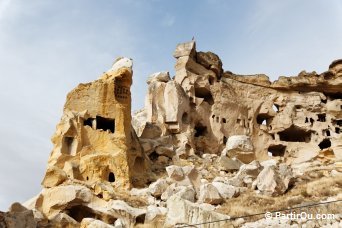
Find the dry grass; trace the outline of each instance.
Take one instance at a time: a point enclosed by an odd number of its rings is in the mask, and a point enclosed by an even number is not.
[[[304,203],[309,203],[318,202],[324,200],[330,196],[335,196],[342,193],[342,176],[337,177],[325,177],[305,183],[297,183],[295,186],[282,196],[275,197],[260,195],[251,190],[248,191],[242,194],[238,197],[227,200],[222,205],[217,211],[218,212],[230,215],[232,217],[263,213],[267,211],[275,211],[300,205]],[[341,213],[341,204],[337,205],[329,205],[329,210]],[[259,217],[254,219],[260,219]]]

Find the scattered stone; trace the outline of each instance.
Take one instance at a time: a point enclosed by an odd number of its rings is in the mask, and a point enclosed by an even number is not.
[[[207,203],[212,204],[217,204],[221,203],[223,199],[219,193],[218,189],[212,184],[208,183],[210,184],[205,184],[201,185],[200,189],[199,202]]]
[[[228,219],[231,218],[227,215],[225,215],[212,211],[203,209],[198,204],[182,199],[178,196],[173,196],[168,199],[167,203],[167,207],[168,211],[166,215],[165,227],[173,227],[179,224],[195,224],[212,221],[221,220],[228,220],[226,221],[217,222],[211,224],[210,227],[214,228],[218,228],[228,226],[230,222]]]

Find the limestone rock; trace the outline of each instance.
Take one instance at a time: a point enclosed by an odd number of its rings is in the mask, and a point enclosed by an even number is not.
[[[222,198],[217,188],[212,184],[208,184],[210,183],[201,185],[200,189],[199,202],[207,203],[212,204],[217,204],[221,203],[223,199]]]
[[[171,178],[176,181],[180,181],[184,179],[184,173],[182,167],[177,166],[174,165],[166,167],[167,175],[168,173],[169,178]]]
[[[281,164],[278,169],[274,166],[267,166],[262,170],[253,184],[262,193],[265,194],[275,196],[283,194],[288,188],[290,183],[293,179],[293,175],[291,170],[285,164]]]
[[[11,211],[6,213],[4,213],[0,212],[0,225],[1,227],[12,228],[34,228],[37,226],[37,222],[34,217],[33,211],[32,210],[28,210],[24,207],[18,203],[14,203],[11,207]]]
[[[238,160],[239,159],[233,158],[229,158],[225,156],[221,156],[219,159],[220,169],[226,171],[239,170],[239,169],[243,163]]]
[[[182,199],[177,196],[172,196],[167,202],[168,211],[166,216],[165,227],[173,227],[178,224],[195,224],[219,220],[227,220],[231,217],[215,212],[206,210],[201,208],[198,204]],[[203,224],[203,227],[213,227],[211,228],[217,227],[217,228],[228,225],[230,221],[223,221],[210,224]]]
[[[150,84],[156,81],[163,82],[167,82],[171,80],[170,77],[169,72],[159,72],[155,73],[149,76],[147,80],[147,84]]]
[[[245,164],[241,166],[237,174],[232,178],[227,181],[228,183],[229,184],[238,187],[251,187],[253,182],[258,176],[262,169],[262,168],[259,162],[255,161],[249,164]]]
[[[47,188],[56,186],[60,184],[67,179],[67,176],[65,172],[57,167],[54,166],[47,169],[46,174],[42,182],[42,185]]]
[[[165,190],[166,190],[169,185],[166,180],[162,179],[160,179],[150,185],[149,188],[149,192],[155,197],[160,197]]]
[[[98,220],[91,218],[84,218],[81,223],[80,226],[80,228],[114,228],[114,226],[110,225],[99,220]]]
[[[232,198],[238,194],[238,189],[236,187],[220,182],[212,182],[212,184],[218,191],[220,195],[223,199],[227,199]]]
[[[191,202],[195,202],[196,194],[196,192],[192,186],[176,186],[178,185],[174,183],[169,186],[161,196],[161,199],[165,201],[169,199],[171,196],[175,195],[183,199],[187,200]]]

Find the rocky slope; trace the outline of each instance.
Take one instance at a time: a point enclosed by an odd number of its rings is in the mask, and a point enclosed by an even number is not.
[[[308,227],[329,225],[342,226],[342,203],[326,206],[321,206],[319,210],[336,214],[336,218],[329,220],[306,221],[273,219],[265,220],[261,216],[239,217],[329,200],[342,200],[342,60],[334,61],[326,72],[320,74],[303,72],[293,77],[282,77],[271,83],[266,75],[238,75],[222,69],[222,62],[216,54],[209,52],[196,52],[196,45],[194,41],[177,45],[174,55],[176,59],[175,76],[171,79],[168,72],[157,72],[147,79],[148,89],[144,109],[137,112],[131,117],[132,59],[118,58],[111,68],[96,81],[78,86],[68,94],[61,120],[52,139],[54,147],[49,159],[46,174],[42,182],[43,189],[37,196],[22,204],[14,203],[6,213],[0,213],[0,227],[170,227],[203,223],[200,227],[287,227],[296,227],[304,224]]]

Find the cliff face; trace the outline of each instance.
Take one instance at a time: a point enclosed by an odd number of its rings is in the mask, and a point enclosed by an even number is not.
[[[242,212],[249,214],[289,207],[316,200],[342,199],[342,61],[338,60],[332,63],[327,71],[321,74],[302,72],[296,77],[282,77],[271,83],[266,75],[238,75],[222,69],[222,62],[216,54],[209,52],[196,52],[196,45],[194,41],[177,45],[174,55],[176,59],[175,76],[171,79],[168,72],[157,72],[147,79],[148,89],[144,108],[131,116],[132,61],[127,58],[118,58],[111,68],[96,81],[78,86],[68,94],[62,118],[52,138],[53,148],[48,163],[46,174],[42,182],[43,190],[35,197],[23,204],[14,203],[7,214],[0,212],[0,227],[172,227],[178,224],[194,224],[217,220],[202,227],[240,227],[246,222],[242,219],[230,220],[230,216],[243,216]],[[263,227],[269,224],[255,222],[250,227]],[[341,213],[339,206],[330,213]]]
[[[255,159],[264,160],[274,157],[285,161],[289,164],[306,161],[318,155],[319,151],[323,149],[332,151],[338,158],[342,158],[341,129],[342,107],[342,60],[336,61],[331,64],[328,71],[321,74],[301,72],[297,77],[281,77],[276,81],[271,83],[266,75],[239,75],[223,71],[221,61],[218,56],[210,52],[196,52],[195,42],[178,45],[174,54],[177,60],[175,66],[176,74],[173,80],[166,77],[159,79],[157,74],[154,80],[150,78],[148,94],[146,100],[145,109],[135,115],[136,122],[135,127],[142,144],[149,143],[150,136],[146,132],[150,129],[160,128],[158,137],[169,136],[173,139],[169,146],[175,146],[176,155],[186,157],[192,154],[214,153],[219,155],[232,135],[245,135],[251,142],[250,147],[229,153],[229,148],[227,156],[237,157],[242,161],[247,163]]]

